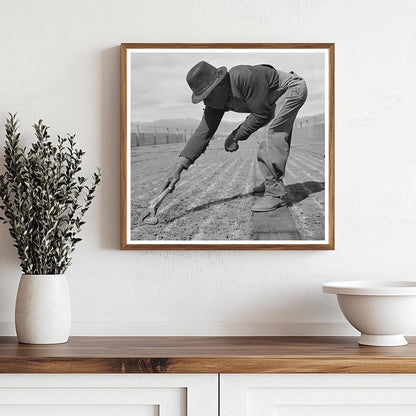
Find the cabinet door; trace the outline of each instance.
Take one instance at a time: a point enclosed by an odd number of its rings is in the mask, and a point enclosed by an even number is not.
[[[151,416],[218,416],[218,376],[214,374],[201,375],[197,374],[188,375],[158,374],[116,374],[112,375],[72,374],[49,375],[43,374],[0,374],[0,416]]]
[[[328,374],[247,375],[243,374],[229,375],[220,375],[220,402],[221,416],[347,416],[355,415],[378,416],[414,416],[416,412],[416,375],[396,375]]]

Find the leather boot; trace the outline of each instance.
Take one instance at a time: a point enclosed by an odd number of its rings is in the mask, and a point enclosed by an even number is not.
[[[258,184],[253,187],[252,193],[255,194],[264,194],[265,190],[265,183],[263,182],[259,184]]]
[[[258,199],[251,209],[252,211],[257,212],[265,212],[272,211],[282,206],[286,206],[286,203],[283,199],[269,195],[264,196]]]
[[[280,198],[286,195],[287,191],[283,183],[282,179],[278,179],[280,180],[267,182],[265,184],[265,192],[267,195],[271,195],[276,197],[280,197]]]

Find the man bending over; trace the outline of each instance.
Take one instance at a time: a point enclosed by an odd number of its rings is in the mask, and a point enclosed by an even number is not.
[[[184,147],[175,166],[171,170],[164,181],[163,189],[169,188],[173,190],[180,177],[183,170],[188,168],[204,152],[217,129],[225,112],[251,113],[225,140],[225,151],[232,152],[239,150],[238,142],[246,140],[252,133],[265,126],[265,137],[260,141],[257,157],[260,170],[264,178],[264,182],[254,187],[253,192],[264,194],[253,206],[252,210],[258,212],[271,211],[285,204],[283,197],[286,193],[282,179],[284,175],[290,149],[293,125],[297,114],[307,98],[307,87],[305,81],[293,72],[287,73],[276,69],[269,65],[238,65],[228,70],[224,67],[217,68],[202,60],[188,72],[186,79],[193,93],[192,100],[194,104],[204,101],[205,107],[201,122]]]

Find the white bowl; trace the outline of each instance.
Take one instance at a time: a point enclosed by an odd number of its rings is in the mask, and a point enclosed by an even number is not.
[[[323,292],[336,294],[339,306],[345,317],[361,334],[358,344],[376,346],[399,346],[408,344],[403,335],[412,325],[415,321],[416,315],[416,282],[408,281],[346,281],[344,282],[331,282],[323,285]]]

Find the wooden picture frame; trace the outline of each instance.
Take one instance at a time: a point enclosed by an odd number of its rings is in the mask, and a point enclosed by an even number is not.
[[[121,249],[128,250],[334,250],[334,43],[122,43],[121,48]],[[253,170],[259,172],[254,166],[256,140],[251,138],[239,143],[241,149],[230,154],[224,151],[225,129],[231,131],[235,119],[223,122],[226,127],[211,138],[207,152],[181,173],[181,179],[159,208],[159,223],[155,225],[146,224],[150,217],[142,218],[149,209],[149,203],[162,191],[162,184],[173,166],[178,163],[180,151],[197,133],[187,125],[194,122],[196,107],[201,115],[205,103],[191,104],[191,89],[186,82],[187,72],[199,61],[206,61],[217,69],[223,63],[230,71],[232,64],[247,65],[267,64],[277,69],[279,74],[297,74],[306,81],[308,96],[293,125],[293,136],[284,181],[288,194],[283,199],[287,205],[270,212],[250,212],[250,206],[258,199],[249,192],[254,179]],[[258,141],[269,140],[270,124],[256,132]],[[246,115],[228,111],[240,119],[240,127]],[[225,159],[229,154],[232,167]],[[230,89],[229,98],[235,91]]]

